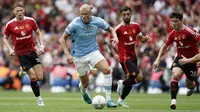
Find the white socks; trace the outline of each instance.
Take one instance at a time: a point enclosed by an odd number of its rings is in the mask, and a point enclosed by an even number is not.
[[[111,92],[112,82],[112,78],[110,74],[106,74],[105,76],[104,74],[104,87],[106,95],[106,100],[108,100],[106,101],[111,100]]]
[[[36,101],[41,100],[42,100],[41,96],[39,96],[35,98],[38,100]]]
[[[80,81],[79,85],[79,89],[80,87],[81,91],[85,92],[87,89],[88,88],[84,88],[81,83]]]

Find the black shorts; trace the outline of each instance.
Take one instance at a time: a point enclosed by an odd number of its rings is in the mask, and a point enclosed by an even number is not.
[[[129,78],[133,77],[136,78],[134,77],[138,77],[137,76],[140,72],[137,66],[137,60],[125,60],[127,61],[121,62],[121,64],[123,69],[127,76],[127,77],[131,77]]]
[[[177,67],[181,68],[183,72],[184,72],[186,76],[189,80],[194,81],[197,77],[197,68],[196,63],[190,63],[182,65],[179,63],[179,59],[182,59],[178,57],[176,57],[172,65],[171,69],[171,71],[173,67]]]
[[[24,71],[26,71],[33,67],[34,66],[38,64],[41,64],[40,60],[37,55],[36,52],[32,52],[32,53],[20,56],[18,56],[18,59],[21,66]]]

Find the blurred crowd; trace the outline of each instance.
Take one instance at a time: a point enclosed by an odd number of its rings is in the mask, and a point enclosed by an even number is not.
[[[92,11],[95,16],[98,16],[104,19],[113,27],[117,26],[121,21],[119,11],[122,6],[126,5],[132,8],[133,13],[132,17],[132,21],[140,24],[141,30],[144,35],[149,35],[152,37],[152,41],[144,44],[137,42],[136,47],[136,51],[139,61],[138,65],[143,72],[145,78],[141,84],[134,86],[138,92],[143,86],[145,93],[149,87],[155,88],[150,84],[155,84],[164,91],[168,89],[170,77],[171,76],[170,69],[176,50],[174,44],[169,51],[163,57],[161,63],[160,68],[156,70],[152,70],[152,64],[157,56],[159,50],[162,44],[163,44],[169,33],[172,30],[169,15],[174,11],[180,12],[184,14],[183,20],[184,24],[193,28],[200,33],[200,20],[199,22],[200,14],[200,0],[24,0],[25,7],[26,11],[26,16],[33,17],[36,21],[43,34],[44,39],[45,53],[44,55],[40,56],[42,63],[44,71],[45,79],[44,83],[52,85],[55,77],[62,78],[67,78],[67,76],[72,77],[69,79],[75,79],[74,85],[77,85],[76,80],[78,79],[76,71],[73,66],[68,65],[63,52],[61,46],[58,41],[64,31],[66,27],[75,17],[79,16],[79,8],[82,4],[87,3],[93,5],[93,9]],[[16,76],[19,69],[19,63],[16,62],[16,58],[9,56],[8,50],[3,45],[2,39],[6,23],[14,17],[12,10],[12,5],[10,5],[14,3],[14,0],[0,0],[0,30],[1,28],[0,37],[0,77],[7,78],[12,76],[10,71],[14,69],[16,72]],[[114,89],[116,84],[116,80],[119,80],[120,78],[124,78],[124,74],[121,69],[118,63],[113,57],[110,51],[106,45],[104,41],[109,41],[110,35],[104,31],[100,31],[98,35],[97,41],[98,41],[100,50],[108,61],[112,68],[113,72],[113,83]],[[71,46],[70,40],[68,40],[69,49]],[[63,71],[62,73],[58,71]]]

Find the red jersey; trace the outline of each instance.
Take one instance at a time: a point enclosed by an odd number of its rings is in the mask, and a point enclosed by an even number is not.
[[[120,58],[120,62],[125,61],[128,59],[134,60],[138,59],[136,57],[135,49],[136,37],[141,34],[140,27],[138,24],[133,22],[129,25],[125,25],[124,22],[122,22],[114,29],[116,29],[116,33],[118,37],[119,41],[118,46],[118,54]]]
[[[190,28],[186,26],[183,26],[183,30],[179,32],[175,30],[172,31],[169,35],[166,41],[165,40],[165,45],[168,46],[174,42],[176,42],[177,49],[177,53],[178,57],[181,57],[181,55],[185,56],[186,58],[190,58],[196,55],[197,53],[198,55],[198,47],[197,45],[199,41],[200,43],[200,36],[195,30]]]
[[[14,48],[16,55],[23,55],[28,54],[34,51],[36,51],[35,46],[35,44],[33,36],[32,37],[33,29],[35,32],[38,28],[38,27],[34,19],[33,18],[24,16],[24,20],[22,21],[17,21],[17,19],[15,18],[8,22],[6,26],[4,34],[7,36],[10,36],[10,34],[14,45]]]

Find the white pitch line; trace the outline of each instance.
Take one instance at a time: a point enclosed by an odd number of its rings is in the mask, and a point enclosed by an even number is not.
[[[59,100],[64,101],[68,100],[66,101],[71,100],[77,100],[75,101],[79,100],[82,100],[82,98],[70,98],[62,97],[64,98],[60,97],[58,98],[56,97],[42,97],[43,100],[51,100],[49,101],[54,100]],[[5,97],[7,98],[3,97],[0,97],[0,100],[35,100],[35,97]]]

